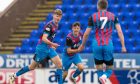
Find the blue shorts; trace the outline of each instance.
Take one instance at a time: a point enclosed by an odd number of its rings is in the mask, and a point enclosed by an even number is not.
[[[108,45],[105,45],[101,46],[103,45],[99,46],[98,45],[97,41],[94,40],[93,43],[92,48],[93,46],[93,52],[94,58],[98,60],[109,61],[113,59],[113,45],[112,40],[111,42],[110,40]]]
[[[49,59],[53,58],[58,55],[56,51],[52,48],[48,47],[50,46],[45,46],[39,45],[36,47],[35,55],[33,59],[38,63],[39,63],[45,59],[46,58],[51,58]]]
[[[68,56],[65,52],[62,57],[63,69],[64,71],[68,71],[68,70],[73,62],[75,65],[76,65],[83,62],[82,61],[82,60],[79,54],[75,54],[74,56]]]

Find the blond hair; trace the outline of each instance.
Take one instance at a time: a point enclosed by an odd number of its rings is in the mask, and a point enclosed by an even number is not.
[[[55,9],[54,12],[54,14],[61,15],[62,15],[62,10],[60,9]]]

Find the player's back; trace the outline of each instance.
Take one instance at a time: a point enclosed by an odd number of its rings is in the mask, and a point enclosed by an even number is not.
[[[98,45],[109,45],[107,44],[111,41],[112,43],[111,37],[112,39],[112,32],[114,28],[115,23],[115,19],[116,19],[114,14],[108,11],[101,11],[94,13],[92,16],[93,24],[94,24],[93,28],[95,32],[93,33],[95,33],[94,36],[95,40],[97,41]]]

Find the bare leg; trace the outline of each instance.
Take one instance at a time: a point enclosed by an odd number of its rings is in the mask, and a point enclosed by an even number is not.
[[[59,56],[55,56],[55,57],[51,59],[52,61],[57,67],[58,68],[56,73],[57,75],[58,80],[58,84],[63,84],[62,73],[62,63]]]

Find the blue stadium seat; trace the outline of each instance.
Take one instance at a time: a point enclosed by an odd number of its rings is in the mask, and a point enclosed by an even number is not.
[[[121,51],[121,47],[119,46],[114,46],[114,52],[116,53],[120,53]]]
[[[54,14],[51,13],[50,12],[46,18],[46,22],[50,22],[48,21],[52,20],[53,17],[51,16]]]
[[[110,12],[114,12],[112,13],[117,14],[118,13],[120,9],[120,5],[116,4],[117,5],[112,5],[112,10],[111,8],[112,11]]]
[[[71,0],[62,0],[63,4],[61,5],[70,5],[74,2]]]
[[[132,53],[133,52],[137,52],[133,49],[136,48],[131,45],[128,46],[126,45],[127,52]]]
[[[73,14],[74,12],[74,5],[69,5],[71,6],[67,6],[66,10],[66,14]]]
[[[134,38],[127,38],[129,39],[125,39],[126,46],[128,44],[129,47],[129,44],[134,45],[134,40],[135,42]]]
[[[123,7],[123,11],[127,12],[126,11],[128,12],[133,11],[133,5],[129,4],[123,4],[122,7]]]
[[[127,48],[129,53],[139,53],[140,51],[140,38],[139,40],[140,32],[140,0],[108,0],[109,3],[108,10],[115,14],[119,19],[124,35]],[[62,9],[63,13],[63,16],[58,29],[57,34],[55,38],[56,42],[60,43],[61,46],[57,49],[59,53],[62,53],[64,48],[65,44],[66,35],[70,32],[71,32],[71,26],[75,21],[79,21],[81,23],[82,31],[86,31],[85,30],[87,26],[88,22],[89,15],[90,16],[97,11],[97,8],[96,1],[90,0],[62,0],[62,5],[57,5],[56,4],[55,9],[58,8]],[[35,52],[35,46],[36,46],[40,36],[42,34],[45,24],[52,19],[52,13],[49,13],[47,17],[46,15],[46,22],[42,21],[39,23],[38,30],[33,30],[30,34],[30,38],[22,40],[22,46],[20,47],[16,47],[14,51],[16,53],[31,53]],[[114,50],[116,53],[120,53],[121,51],[121,46],[120,41],[117,33],[115,29],[113,32],[113,37],[112,37],[114,45]],[[83,52],[86,53],[91,53],[92,51],[92,46],[88,44]],[[88,43],[92,43],[92,39],[90,39],[89,38]],[[90,35],[94,35],[94,31],[92,31]]]
[[[27,53],[35,53],[35,49],[32,47],[29,48]]]
[[[139,17],[140,19],[140,14],[139,10],[136,14],[136,17],[138,21],[140,21]]]
[[[136,38],[135,36],[136,43],[138,47],[140,44],[140,38]],[[139,36],[138,35],[138,37],[139,37]]]
[[[90,9],[89,10],[88,12],[90,16],[92,14],[96,12],[97,12],[97,8],[96,5],[88,5],[86,6]]]
[[[39,21],[39,26],[38,30],[41,31],[43,30],[46,24],[46,22],[45,21],[41,21],[40,23]]]
[[[81,13],[80,14],[84,13],[85,9],[86,9],[86,5],[82,5],[78,7],[77,13]]]
[[[93,3],[96,1],[90,0],[83,0],[84,2],[84,4],[93,5]]]
[[[30,46],[28,45],[22,45],[21,48],[21,53],[27,53],[28,50]]]
[[[14,49],[14,53],[19,54],[21,53],[21,47],[17,47]]]
[[[58,9],[56,8],[61,9],[63,8],[62,5],[56,5],[55,8]]]
[[[41,36],[42,32],[37,30],[33,30],[30,34],[30,37],[33,38],[37,38],[37,39]]]
[[[62,8],[61,8],[64,14],[66,11],[67,5],[62,5]]]
[[[82,0],[74,0],[73,5],[80,5],[84,2]]]
[[[124,32],[127,28],[128,24],[126,21],[125,21],[121,21],[120,24],[121,22],[121,27]]]
[[[23,38],[22,45],[26,45],[30,46],[30,39],[29,38],[25,38],[24,40]]]
[[[139,12],[140,6],[140,4],[138,3],[136,4],[135,5],[135,9],[134,10],[135,12]]]
[[[70,17],[70,20],[69,20],[71,23],[77,21],[78,21],[78,15],[74,13],[74,15],[73,13]]]
[[[30,38],[30,46],[33,47],[37,45],[39,41],[39,38]]]
[[[122,21],[123,17],[123,13],[121,12],[114,14],[118,17],[119,21],[123,22]]]

